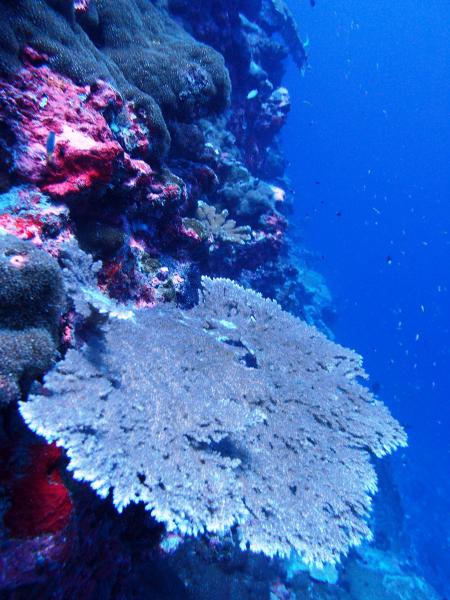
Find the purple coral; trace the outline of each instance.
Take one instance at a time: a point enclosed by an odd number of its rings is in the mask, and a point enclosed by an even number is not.
[[[314,328],[285,312],[275,303],[228,280],[203,278],[203,290],[198,306],[186,312],[170,307],[138,311],[135,321],[113,321],[103,338],[91,341],[80,351],[70,350],[64,360],[46,377],[43,389],[19,408],[30,428],[66,449],[75,478],[88,481],[103,498],[111,492],[114,503],[120,511],[131,502],[144,502],[148,510],[169,529],[191,534],[226,531],[236,524],[242,548],[271,555],[287,555],[295,549],[307,563],[334,562],[351,547],[370,535],[366,520],[377,481],[369,454],[381,456],[406,443],[405,433],[383,404],[357,381],[364,376],[359,355],[326,339]]]

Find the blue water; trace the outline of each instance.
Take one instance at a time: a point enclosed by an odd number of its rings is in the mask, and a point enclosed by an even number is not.
[[[372,381],[380,385],[379,394],[409,431],[410,447],[394,459],[396,479],[401,493],[411,543],[404,551],[413,555],[426,576],[443,593],[449,593],[450,555],[450,337],[450,118],[450,51],[450,3],[438,0],[419,3],[415,0],[344,0],[338,3],[320,0],[312,10],[305,1],[291,0],[290,5],[298,19],[303,37],[309,39],[310,68],[302,79],[292,65],[287,80],[294,105],[285,137],[291,163],[289,174],[297,191],[296,220],[308,246],[318,253],[318,268],[326,277],[337,304],[338,320],[334,328],[337,340],[362,352]]]

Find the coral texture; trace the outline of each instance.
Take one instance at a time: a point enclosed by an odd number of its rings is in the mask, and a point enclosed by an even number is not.
[[[135,321],[114,321],[104,337],[90,342],[80,351],[71,350],[45,379],[44,389],[19,407],[31,429],[66,448],[75,478],[87,480],[102,497],[112,492],[113,502],[120,511],[131,502],[143,502],[157,520],[164,522],[169,529],[191,534],[225,531],[237,524],[241,548],[272,555],[298,551],[307,563],[334,562],[352,546],[371,534],[365,521],[377,480],[370,462],[370,453],[380,457],[407,442],[404,432],[382,403],[377,401],[357,380],[365,375],[358,355],[328,340],[314,328],[286,313],[275,303],[228,280],[203,278],[203,291],[199,305],[185,312],[172,308],[139,311]]]
[[[98,289],[98,273],[102,266],[99,261],[94,262],[91,256],[79,248],[78,241],[74,238],[62,243],[59,249],[58,260],[61,268],[67,303],[67,310],[73,312],[84,319],[90,318],[101,315],[108,315],[114,318],[128,319],[133,317],[132,310],[123,305],[116,302]]]
[[[211,245],[215,242],[225,242],[242,244],[251,239],[251,228],[248,226],[236,226],[236,222],[232,219],[228,219],[228,211],[225,209],[219,212],[213,207],[199,200],[197,207],[196,218],[188,219],[190,218],[183,219],[183,225],[188,228],[192,229],[202,240],[207,240]]]
[[[124,172],[129,172],[129,179],[138,177],[145,168],[147,177],[151,172],[150,167],[141,161],[131,159],[115,138],[102,112],[118,113],[124,104],[119,95],[106,84],[81,87],[69,80],[56,74],[46,67],[29,66],[21,71],[8,82],[2,82],[0,90],[0,122],[6,128],[10,128],[14,141],[11,149],[16,156],[14,163],[14,173],[23,180],[37,184],[42,191],[59,200],[81,193],[96,185],[109,183],[120,162]]]
[[[63,299],[61,274],[57,262],[45,252],[36,248],[29,242],[22,241],[11,235],[0,233],[0,344],[2,355],[0,366],[0,404],[19,399],[33,379],[44,373],[51,365],[56,356],[56,338],[59,316],[62,309]]]
[[[146,111],[149,128],[153,136],[153,151],[161,156],[169,144],[169,136],[163,115],[188,119],[199,113],[224,109],[231,89],[222,57],[210,48],[197,42],[172,20],[164,9],[146,0],[97,0],[91,18],[82,18],[78,24],[72,2],[21,0],[19,11],[13,2],[2,2],[0,6],[0,20],[4,24],[0,60],[0,72],[9,74],[18,70],[22,53],[28,45],[40,54],[40,61],[47,60],[52,69],[69,77],[79,85],[93,84],[98,78],[108,81],[127,98]]]
[[[310,269],[313,258],[287,228],[294,193],[284,175],[286,163],[279,134],[290,110],[289,94],[282,81],[288,52],[303,71],[306,53],[286,2],[276,0],[1,0],[0,102],[0,596],[15,600],[25,598],[115,598],[249,600],[294,597],[293,584],[287,580],[282,562],[267,557],[298,550],[313,570],[318,563],[334,560],[369,533],[366,517],[376,482],[369,455],[379,456],[405,441],[404,432],[360,382],[359,356],[334,344],[269,301],[224,279],[202,280],[200,276],[229,277],[278,301],[282,307],[331,335],[332,301],[323,279]],[[296,576],[296,596],[332,594],[303,574]],[[58,444],[48,444],[27,427],[17,409],[16,399],[32,428]],[[59,353],[65,358],[39,383]],[[81,483],[66,475],[67,463]]]

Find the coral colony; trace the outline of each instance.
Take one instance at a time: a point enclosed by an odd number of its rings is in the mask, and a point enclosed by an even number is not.
[[[184,1],[114,0],[1,2],[2,41],[0,55],[0,331],[1,487],[0,590],[14,597],[65,598],[185,598],[189,570],[198,572],[193,556],[207,556],[211,570],[231,555],[265,562],[273,579],[259,596],[247,596],[244,588],[236,598],[281,596],[281,559],[295,556],[311,569],[333,564],[371,534],[368,518],[377,483],[371,456],[380,457],[407,443],[404,430],[361,382],[365,376],[359,355],[329,340],[333,312],[329,294],[320,276],[309,269],[305,257],[294,253],[286,230],[293,194],[284,175],[285,162],[278,138],[289,111],[289,93],[281,84],[288,52],[301,70],[307,59],[294,20],[283,0]]]

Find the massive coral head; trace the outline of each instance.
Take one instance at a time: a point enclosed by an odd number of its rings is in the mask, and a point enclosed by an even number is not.
[[[94,88],[76,86],[72,81],[57,74],[45,66],[39,67],[29,66],[9,80],[0,82],[0,117],[5,128],[9,128],[14,138],[14,170],[18,178],[38,185],[40,189],[55,198],[63,198],[88,190],[92,185],[108,183],[111,179],[116,160],[125,153],[114,137],[102,112],[113,104],[118,111],[121,106],[121,98],[104,83]]]

